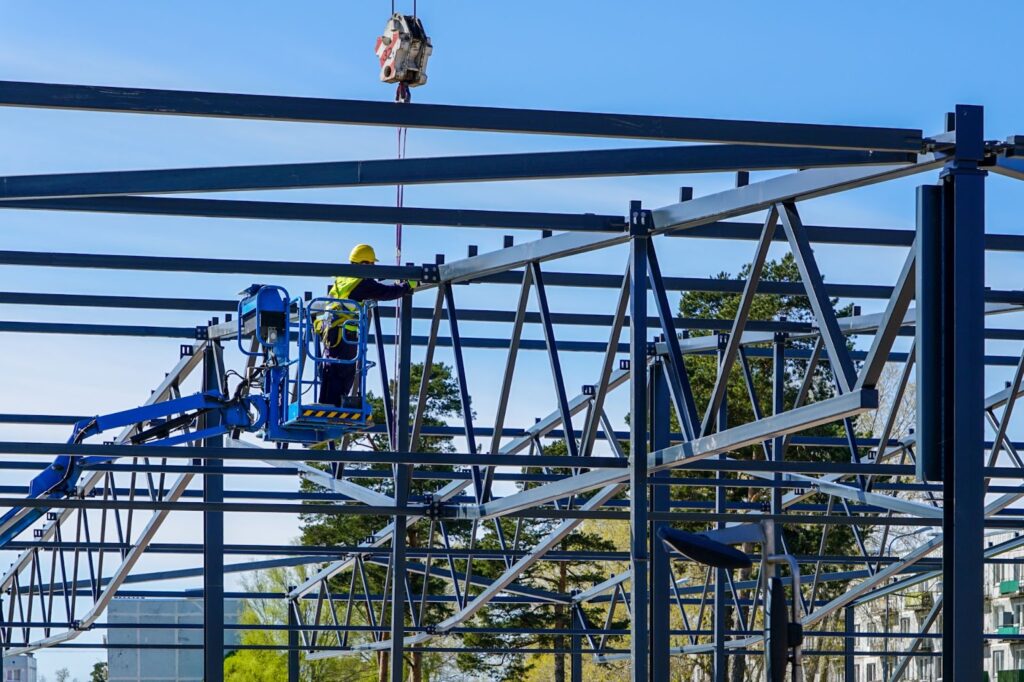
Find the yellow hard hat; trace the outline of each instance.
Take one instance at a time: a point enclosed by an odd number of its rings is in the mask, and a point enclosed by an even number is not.
[[[378,261],[373,247],[367,244],[357,244],[352,250],[349,257],[349,261],[352,263],[369,262],[375,263]]]

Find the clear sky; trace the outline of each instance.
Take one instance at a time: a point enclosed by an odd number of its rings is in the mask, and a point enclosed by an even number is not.
[[[764,2],[480,2],[419,0],[419,12],[434,43],[429,84],[412,92],[418,102],[570,109],[727,118],[913,127],[939,133],[944,113],[959,103],[985,104],[989,138],[1024,132],[1024,93],[1019,86],[1020,56],[1012,31],[1024,18],[1024,6],[1017,2],[844,3]],[[387,100],[394,90],[378,82],[373,45],[390,11],[389,2],[87,3],[58,0],[42,3],[0,3],[0,79]],[[396,155],[393,129],[0,109],[0,175],[53,172],[386,158]],[[391,261],[392,230],[388,227],[7,211],[0,212],[2,249],[330,261],[342,260],[353,242],[370,240]],[[0,334],[0,412],[91,414],[130,407],[142,401],[176,359],[178,341]],[[698,195],[730,187],[731,175],[410,187],[406,191],[406,205],[622,213],[632,198],[654,207],[674,202],[680,184],[693,184]],[[0,291],[112,293],[230,298],[250,281],[245,277],[0,268]],[[808,223],[907,228],[913,225],[913,186],[931,179],[916,178],[810,202],[802,209]],[[415,130],[409,132],[409,156],[613,147],[624,142]],[[892,283],[903,254],[896,250],[820,247],[817,252],[828,281]],[[0,306],[0,319],[190,325],[206,320],[199,314],[165,311],[108,311]],[[740,269],[750,249],[740,243],[674,243],[663,247],[667,274],[701,276]],[[500,248],[502,231],[407,228],[404,259],[423,263],[442,251],[449,261],[462,256],[470,242],[484,251]],[[545,358],[533,353],[523,367],[509,419],[522,426],[555,407],[537,399],[549,384]],[[997,177],[989,183],[989,232],[1024,233],[1015,209],[1023,188]],[[393,188],[277,191],[263,198],[391,205]],[[482,424],[493,413],[492,386],[501,354],[470,351],[471,387]],[[254,540],[270,530],[281,543],[296,535],[294,522],[283,517],[233,524],[229,542]],[[608,312],[614,302],[608,292],[552,291],[554,309]],[[615,250],[555,265],[551,269],[620,272],[626,255]],[[988,285],[1019,289],[1019,255],[989,257]],[[514,291],[469,287],[456,291],[462,304],[511,309]],[[100,652],[43,654],[43,672],[68,664],[81,680]],[[570,389],[594,380],[598,358],[578,355],[564,358]],[[0,426],[0,439],[64,440],[64,429]],[[169,524],[160,539],[196,539],[187,518]],[[559,329],[560,338],[605,338],[601,330]],[[464,334],[502,336],[504,327],[468,324]],[[320,280],[283,280],[294,293],[322,288]],[[989,351],[1019,353],[1012,344],[990,345]],[[613,419],[620,420],[625,405],[612,401]]]

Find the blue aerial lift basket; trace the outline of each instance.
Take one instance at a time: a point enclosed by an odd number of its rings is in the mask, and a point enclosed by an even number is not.
[[[277,442],[317,442],[334,439],[351,432],[364,430],[370,426],[372,407],[366,398],[366,370],[373,365],[367,362],[366,354],[371,304],[346,299],[318,298],[305,303],[300,299],[290,299],[287,291],[279,286],[253,285],[238,305],[238,341],[240,350],[246,355],[263,358],[263,391],[269,410],[264,438]],[[315,399],[319,392],[323,371],[328,365],[354,364],[354,394],[342,397],[340,405],[317,403]],[[319,330],[341,324],[348,333],[339,334],[338,342],[355,346],[349,360],[326,356]],[[292,317],[298,321],[296,358],[291,357]],[[249,330],[255,340],[255,350],[247,350],[242,342]]]

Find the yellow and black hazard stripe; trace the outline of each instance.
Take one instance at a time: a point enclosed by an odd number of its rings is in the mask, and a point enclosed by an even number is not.
[[[355,419],[359,417],[361,413],[355,412],[346,412],[321,410],[305,409],[302,416],[332,419]]]

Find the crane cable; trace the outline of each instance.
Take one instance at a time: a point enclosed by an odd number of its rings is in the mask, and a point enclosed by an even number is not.
[[[401,305],[395,307],[395,324],[393,370],[392,384],[397,391],[398,386],[401,337]],[[397,156],[399,160],[406,158],[406,152],[408,131],[408,127],[398,127],[397,132]],[[399,221],[395,226],[395,266],[402,266],[402,241],[403,225]],[[398,104],[405,104],[411,102],[411,92],[407,83],[398,82],[394,101]],[[391,429],[389,436],[390,443],[393,447],[397,445],[396,403],[392,400]],[[402,208],[404,204],[404,185],[398,184],[396,188],[396,208]],[[413,17],[417,17],[417,0],[413,0]],[[391,13],[395,15],[395,0],[391,0]],[[389,386],[384,390],[390,390]]]

